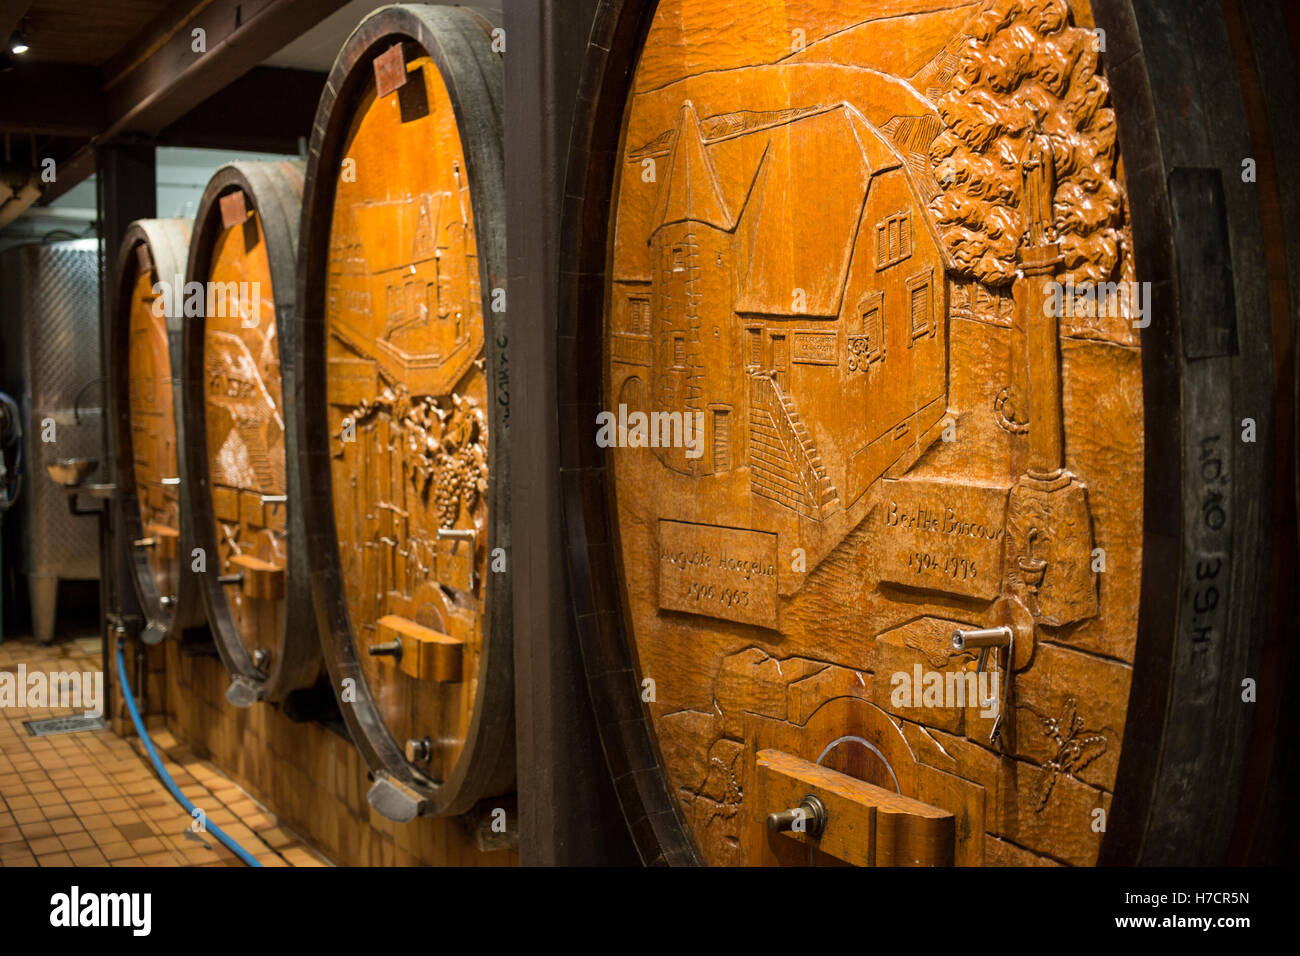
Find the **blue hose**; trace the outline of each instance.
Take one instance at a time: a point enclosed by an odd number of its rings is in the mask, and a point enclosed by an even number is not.
[[[173,796],[192,816],[201,812],[180,790],[162,763],[140,717],[127,676],[123,650],[123,640],[119,636],[116,648],[116,659],[118,672],[128,710],[136,730],[154,767]],[[264,866],[214,823],[206,823],[206,829],[250,867]]]

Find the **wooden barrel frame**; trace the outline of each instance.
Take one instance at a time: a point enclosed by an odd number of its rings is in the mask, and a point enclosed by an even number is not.
[[[226,697],[238,706],[248,706],[257,700],[281,701],[288,693],[313,685],[321,672],[319,643],[316,637],[300,503],[290,496],[286,502],[287,564],[285,570],[283,632],[273,637],[269,667],[258,666],[242,640],[221,577],[207,442],[205,353],[206,323],[203,316],[192,316],[185,321],[180,381],[186,418],[185,441],[182,451],[182,488],[195,546],[208,556],[204,573],[196,574],[216,648],[233,680]],[[294,328],[297,252],[303,166],[298,160],[270,162],[234,162],[219,169],[207,185],[198,206],[188,260],[187,281],[204,282],[223,226],[222,198],[240,191],[246,212],[256,212],[260,220],[275,300],[275,319],[280,355],[286,467],[296,454],[296,436],[287,419],[293,393],[292,339]]]
[[[1099,855],[1101,864],[1222,862],[1235,822],[1254,710],[1241,706],[1241,678],[1256,672],[1266,624],[1272,463],[1270,344],[1258,208],[1233,188],[1230,174],[1250,151],[1231,54],[1222,23],[1187,25],[1182,14],[1146,0],[1092,0],[1093,18],[1106,35],[1105,62],[1128,185],[1138,279],[1152,282],[1151,324],[1141,332],[1146,452],[1140,607],[1132,684],[1114,799]],[[646,864],[698,865],[704,862],[664,768],[655,731],[642,699],[613,507],[611,452],[596,445],[593,421],[603,408],[604,314],[612,243],[611,214],[625,106],[658,0],[602,0],[589,43],[571,139],[563,218],[557,358],[564,522],[577,632],[606,758],[634,841]],[[1196,271],[1208,249],[1217,263],[1226,255],[1205,232],[1178,222],[1204,198],[1179,172],[1189,165],[1224,170],[1219,209],[1232,238],[1228,295],[1235,295],[1237,338],[1231,349],[1208,347],[1214,322],[1202,305],[1224,290]],[[1232,566],[1223,590],[1230,600],[1213,660],[1199,662],[1217,683],[1211,692],[1196,689],[1193,634],[1198,561],[1225,550]],[[1258,443],[1232,455],[1230,479],[1220,498],[1224,523],[1208,527],[1202,510],[1211,487],[1199,474],[1197,448],[1212,429],[1234,439],[1246,416],[1258,423]],[[1213,100],[1204,111],[1184,108],[1197,95]],[[1212,89],[1195,78],[1209,74],[1217,83]]]
[[[130,398],[130,294],[147,254],[155,280],[170,285],[185,274],[191,221],[184,219],[142,219],[130,224],[119,250],[112,288],[113,304],[109,362],[114,363],[111,420],[116,431],[115,447],[119,450],[118,493],[122,501],[119,548],[125,550],[133,584],[145,617],[142,639],[150,645],[203,622],[203,611],[196,581],[188,565],[193,530],[184,504],[184,483],[180,489],[177,593],[172,602],[164,602],[144,549],[135,544],[146,539],[133,463]],[[166,317],[178,463],[185,440],[182,397],[179,382],[183,315],[168,307]],[[174,302],[180,300],[181,290],[175,290]]]
[[[330,677],[351,734],[376,783],[368,796],[377,810],[393,819],[408,820],[417,815],[452,815],[467,812],[479,799],[509,791],[514,782],[513,659],[510,570],[488,573],[477,694],[463,749],[450,774],[436,781],[406,760],[402,746],[390,735],[364,678],[344,593],[332,498],[328,416],[311,411],[326,408],[325,290],[335,177],[344,157],[340,153],[354,105],[373,76],[374,60],[397,44],[432,58],[450,94],[465,156],[478,249],[489,401],[489,468],[487,553],[509,553],[509,481],[506,328],[490,302],[493,287],[503,285],[506,274],[501,65],[489,43],[495,23],[489,14],[464,8],[403,5],[381,8],[358,25],[335,60],[317,111],[308,157],[299,262],[298,321],[293,346],[298,379],[290,412],[298,435],[299,457],[289,463],[290,496],[302,502],[318,628]]]

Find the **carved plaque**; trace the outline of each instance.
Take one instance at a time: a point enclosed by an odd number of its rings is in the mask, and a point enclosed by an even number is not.
[[[331,428],[333,504],[348,612],[369,689],[397,746],[429,738],[428,757],[418,768],[438,780],[450,770],[462,748],[473,703],[482,635],[487,521],[487,433],[484,334],[477,248],[465,159],[446,85],[428,56],[402,62],[403,48],[395,45],[374,64],[384,83],[379,96],[372,77],[351,122],[335,190],[327,283],[327,393]],[[421,663],[425,655],[455,649],[455,667]]]
[[[224,228],[215,239],[206,282],[204,361],[207,448],[221,575],[241,574],[243,580],[226,586],[226,595],[240,638],[250,653],[273,646],[283,629],[282,591],[261,585],[268,572],[283,574],[286,566],[285,459],[283,404],[274,294],[264,233],[258,212],[247,210],[242,191],[236,190],[220,198]],[[227,224],[226,210],[234,211]]]
[[[660,520],[659,608],[776,628],[777,567],[776,534],[747,530]]]
[[[768,862],[754,829],[781,807],[760,805],[756,753],[770,748],[955,815],[955,863],[1095,863],[1101,841],[1094,811],[1109,809],[1125,722],[1141,575],[1143,397],[1130,234],[1108,85],[1084,0],[877,3],[661,0],[643,44],[625,114],[613,196],[605,320],[605,408],[629,427],[609,431],[617,534],[638,677],[656,682],[648,707],[662,762],[686,824],[709,863]],[[953,631],[1007,626],[1016,646],[994,649],[977,675],[974,652],[954,650]],[[635,433],[636,413],[652,441],[619,441]]]
[[[887,545],[879,554],[882,580],[913,588],[987,599],[996,598],[1001,591],[1007,491],[1005,487],[955,484],[949,481],[904,478],[882,481],[882,499],[872,514],[876,536]]]
[[[178,592],[180,564],[177,546],[180,530],[178,467],[172,376],[164,299],[154,294],[154,274],[148,265],[137,274],[130,299],[128,377],[133,472],[144,538],[139,545],[145,548],[160,597],[175,600]],[[137,248],[147,250],[141,259],[148,261],[147,246],[142,243]]]

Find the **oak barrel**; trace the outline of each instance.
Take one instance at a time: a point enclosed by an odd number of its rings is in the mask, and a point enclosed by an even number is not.
[[[185,440],[179,380],[185,267],[192,224],[190,219],[151,219],[131,223],[117,256],[111,293],[114,297],[110,360],[115,370],[110,420],[117,431],[115,446],[119,449],[118,492],[123,502],[119,546],[129,551],[133,585],[145,617],[143,639],[150,644],[202,623],[202,608],[195,578],[189,567],[192,530],[181,501],[179,450]]]
[[[596,18],[570,150],[558,354],[568,556],[579,636],[604,749],[633,836],[646,863],[1076,864],[1222,862],[1245,831],[1264,844],[1249,786],[1277,744],[1254,701],[1266,635],[1278,626],[1275,553],[1293,554],[1294,530],[1275,531],[1275,461],[1274,408],[1292,334],[1285,304],[1270,322],[1270,296],[1294,294],[1267,281],[1261,193],[1242,170],[1253,149],[1231,42],[1237,5],[1199,4],[1196,18],[1148,0],[872,4],[606,0]],[[1277,6],[1250,7],[1260,26]]]
[[[289,468],[289,498],[301,501],[323,655],[347,725],[375,780],[369,800],[383,814],[402,821],[420,814],[457,814],[513,786],[512,654],[510,605],[506,330],[502,316],[505,272],[500,41],[492,15],[468,9],[406,5],[381,8],[358,25],[334,64],[318,109],[308,159],[299,265],[298,320],[293,346],[299,379],[289,413],[299,437],[298,458]]]
[[[186,279],[201,291],[202,311],[185,319],[181,384],[186,421],[183,455],[184,500],[191,517],[194,545],[206,556],[203,571],[197,574],[214,642],[232,678],[227,699],[243,707],[261,699],[274,701],[314,684],[322,671],[301,524],[300,504],[287,495],[286,462],[294,457],[296,436],[286,429],[286,405],[293,394],[291,356],[298,238],[304,163],[290,160],[274,162],[239,162],[220,167],[209,182],[198,205]]]

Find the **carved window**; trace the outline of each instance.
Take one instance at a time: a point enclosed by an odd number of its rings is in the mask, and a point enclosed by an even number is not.
[[[674,272],[684,271],[685,246],[677,245],[672,248],[672,267]]]
[[[883,269],[902,261],[911,256],[912,248],[911,215],[907,210],[878,221],[876,228],[876,268]]]
[[[762,329],[759,327],[751,327],[747,329],[748,337],[748,354],[746,358],[746,364],[757,367],[761,367],[762,363]]]
[[[937,327],[934,316],[933,291],[933,270],[929,269],[907,278],[908,302],[912,340],[934,333]]]
[[[673,368],[686,368],[686,359],[685,338],[684,333],[675,333],[673,336]]]
[[[650,303],[647,298],[631,297],[629,301],[629,310],[630,314],[629,325],[629,330],[632,334],[645,335],[650,335]]]
[[[723,406],[709,406],[712,414],[713,462],[713,471],[717,473],[729,471],[731,467],[731,429],[730,408]]]
[[[867,293],[858,300],[857,309],[858,327],[849,331],[847,339],[849,371],[865,371],[870,363],[885,359],[885,330],[883,316],[883,291],[873,291]]]

